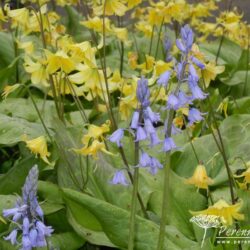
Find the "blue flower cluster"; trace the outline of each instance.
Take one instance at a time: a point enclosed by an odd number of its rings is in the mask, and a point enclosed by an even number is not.
[[[8,209],[3,210],[3,215],[6,219],[12,217],[11,219],[14,225],[14,228],[10,234],[6,237],[3,238],[10,241],[12,245],[18,244],[22,245],[21,250],[30,250],[34,247],[42,247],[46,246],[46,237],[51,235],[53,231],[52,227],[44,225],[44,217],[43,212],[38,202],[37,197],[38,170],[38,167],[35,165],[30,171],[27,177],[24,185],[22,191],[22,198],[19,197],[14,208]],[[20,244],[18,241],[18,232],[21,232],[22,241]]]
[[[181,60],[176,64],[175,71],[178,82],[175,90],[169,93],[165,109],[175,111],[184,107],[188,107],[193,104],[193,101],[206,99],[207,95],[201,89],[198,84],[199,78],[195,68],[195,66],[201,69],[205,69],[205,65],[196,58],[191,52],[194,39],[192,29],[186,24],[181,30],[181,38],[176,40],[176,44],[181,53]],[[129,131],[132,129],[136,142],[148,140],[150,141],[150,146],[153,147],[161,143],[162,143],[162,152],[168,152],[177,148],[171,134],[179,133],[179,130],[172,124],[171,132],[167,134],[168,120],[167,118],[164,128],[165,139],[162,142],[158,137],[154,124],[160,121],[160,114],[153,112],[150,106],[150,91],[148,85],[148,80],[143,77],[138,81],[136,95],[140,106],[135,111],[133,115]],[[151,174],[156,174],[158,170],[164,166],[155,158],[149,155],[141,149],[141,153],[138,166],[143,168],[148,167]],[[204,114],[194,107],[190,107],[188,115],[188,125],[191,125],[202,120]],[[110,136],[109,140],[114,143],[116,143],[118,147],[122,147],[121,141],[124,135],[124,129],[120,128]],[[169,80],[173,72],[169,70],[163,73],[156,82],[162,87],[167,88]],[[126,185],[128,184],[122,170],[118,170],[115,174],[111,183]],[[167,61],[174,60],[169,52],[171,45],[170,41],[166,39],[165,46],[167,51],[166,58]],[[188,87],[188,92],[184,91],[185,87],[183,83],[187,83]]]
[[[198,100],[203,100],[208,96],[201,89],[198,84],[199,78],[195,66],[201,69],[205,69],[205,65],[196,58],[191,52],[194,38],[192,29],[186,24],[181,30],[181,38],[176,40],[176,45],[181,53],[181,57],[180,62],[177,63],[175,70],[178,81],[177,88],[168,95],[168,99],[166,105],[166,109],[175,111],[179,109],[184,107],[188,107],[193,104],[193,101]],[[191,107],[188,114],[188,125],[191,125],[202,120],[204,113],[201,113],[197,108]],[[169,71],[165,71],[159,78],[157,82],[160,86],[167,87],[170,77],[173,72]],[[169,135],[167,135],[164,143],[166,152],[176,147],[175,146],[173,139],[169,138]],[[184,83],[187,83],[188,87],[188,92],[183,91],[185,88]],[[172,126],[172,134],[175,132]]]

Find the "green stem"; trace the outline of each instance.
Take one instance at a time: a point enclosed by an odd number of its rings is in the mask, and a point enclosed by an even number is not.
[[[162,205],[161,218],[160,227],[160,231],[158,241],[157,250],[162,250],[164,249],[165,233],[165,229],[167,217],[167,211],[168,213],[170,212],[168,208],[169,196],[169,191],[168,193],[169,188],[169,184],[170,166],[170,152],[169,150],[166,154],[166,163],[164,169],[164,183],[163,190]],[[171,128],[174,115],[174,110],[170,110],[169,113],[167,128],[167,134],[170,135],[171,135]]]
[[[169,202],[170,204],[169,193],[169,179],[171,166],[171,161],[170,157],[171,155],[171,151],[167,151],[169,152],[166,152],[166,163],[164,169],[164,178],[162,202],[161,220],[160,225],[160,229],[157,247],[157,250],[163,250],[164,248],[165,234],[165,230],[167,215],[167,213],[170,214],[170,209],[167,209],[170,207]],[[167,137],[171,137],[173,118],[174,120],[174,114],[176,112],[172,109],[170,109],[168,115],[167,126],[167,130],[165,136]],[[182,68],[182,70],[180,74],[180,78],[177,84],[176,88],[174,92],[175,96],[177,94],[180,88],[182,80],[184,77],[186,67],[185,63]],[[184,59],[184,62],[188,61],[187,60],[187,55]]]
[[[158,34],[157,45],[155,53],[155,60],[157,58],[159,45],[162,31],[162,28],[164,23],[164,19],[163,17],[161,24],[160,29]]]
[[[137,167],[134,172],[134,173],[133,192],[132,197],[131,209],[129,225],[129,235],[128,246],[128,250],[134,250],[134,245],[135,229],[136,211],[137,196],[138,188],[138,182],[139,172],[139,168]]]
[[[149,53],[148,53],[150,57],[152,48],[154,33],[155,25],[153,25],[152,30],[150,41]]]
[[[243,94],[242,94],[243,96],[246,95],[247,85],[248,80],[249,64],[249,58],[250,42],[250,33],[248,30],[248,44],[247,53],[246,68],[247,66],[246,70],[245,81],[243,90]]]

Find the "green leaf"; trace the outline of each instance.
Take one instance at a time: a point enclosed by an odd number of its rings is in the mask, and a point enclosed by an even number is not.
[[[32,99],[18,98],[8,98],[4,100],[3,100],[0,105],[0,113],[7,115],[11,117],[15,117],[24,119],[30,122],[39,122],[40,124],[40,119],[38,114],[31,100]],[[52,119],[56,114],[54,101],[50,101],[41,99],[35,99],[35,102],[41,115],[43,120],[47,127],[53,127]]]
[[[227,158],[230,165],[231,171],[235,172],[239,168],[243,167],[243,163],[236,159],[240,157],[246,161],[250,160],[250,132],[249,128],[250,124],[250,115],[244,115],[234,115],[227,118],[222,122],[220,126],[220,130],[224,144]],[[209,135],[203,136],[193,141],[193,145],[200,160],[204,162],[209,176],[213,178],[214,182],[213,187],[227,182],[227,178],[226,169],[221,155],[217,147],[211,134]],[[176,173],[181,176],[186,178],[190,177],[193,173],[197,165],[197,161],[193,152],[192,147],[189,142],[183,148],[183,152],[180,154],[173,154],[173,168]]]
[[[0,194],[5,194],[20,193],[23,185],[30,169],[35,165],[36,161],[35,159],[30,157],[26,159],[22,160],[9,170],[5,175],[1,176],[0,181]]]
[[[42,135],[46,135],[45,131],[42,125],[38,123],[28,122],[27,120],[20,118],[14,117],[10,117],[6,115],[0,114],[0,144],[8,146],[11,146],[21,141],[23,141],[22,137],[25,133],[29,139],[32,139],[38,137]]]
[[[224,37],[221,49],[220,51],[218,63],[221,64],[228,64],[231,68],[236,67],[241,56],[242,50],[240,46]],[[209,60],[211,60],[215,61],[216,57],[220,44],[220,39],[217,40],[202,44],[200,46],[201,51],[205,53]]]
[[[125,210],[110,204],[101,200],[96,199],[81,193],[70,189],[63,189],[64,195],[66,202],[72,201],[79,204],[79,206],[90,211],[96,218],[99,222],[103,230],[112,242],[114,244],[122,249],[126,249],[129,230],[128,231],[130,213]],[[159,230],[159,226],[151,221],[146,220],[139,216],[136,216],[136,225],[135,250],[150,250],[154,249],[158,238]],[[168,226],[166,228],[165,245],[164,249],[172,250],[185,249],[198,249],[200,248],[198,244],[186,238],[177,230],[173,227]]]
[[[84,245],[85,241],[75,233],[73,232],[65,232],[67,233],[56,234],[52,234],[52,235],[49,239],[48,237],[49,246],[53,247],[53,249],[68,250],[77,250]],[[46,246],[45,248],[44,246],[43,250],[47,250]]]
[[[14,44],[13,40],[11,36],[12,35],[5,32],[0,32],[0,45],[1,43],[0,49],[0,53],[1,59],[0,64],[0,68],[4,68],[11,64],[15,57],[14,48],[13,44]]]
[[[192,186],[188,185],[184,183],[185,178],[178,177],[175,173],[171,171],[170,173],[169,184],[170,189],[169,192],[169,211],[167,219],[167,223],[174,226],[181,232],[186,236],[194,239],[195,237],[192,225],[189,221],[192,216],[190,211],[197,211],[205,209],[207,206],[207,200],[205,197],[198,193],[196,188]],[[160,185],[158,190],[153,193],[152,194],[148,205],[150,209],[157,214],[160,218],[161,214],[162,200],[162,188],[161,190],[162,185]]]
[[[225,84],[229,86],[232,86],[244,83],[247,81],[247,83],[250,82],[250,71],[242,70],[241,71],[237,71],[233,73],[233,75],[229,78],[220,78],[221,81]]]

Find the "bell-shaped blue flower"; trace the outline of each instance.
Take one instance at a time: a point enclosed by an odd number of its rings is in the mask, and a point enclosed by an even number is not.
[[[122,147],[121,139],[123,138],[124,134],[124,130],[119,128],[120,129],[118,129],[114,132],[113,133],[109,138],[110,141],[117,144],[118,147]]]

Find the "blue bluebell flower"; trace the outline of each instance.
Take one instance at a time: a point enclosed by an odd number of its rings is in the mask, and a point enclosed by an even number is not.
[[[148,85],[148,80],[146,78],[142,77],[142,78],[138,80],[137,84],[137,88],[136,93],[137,98],[143,107],[145,107],[149,106],[150,102],[149,100],[150,94],[149,88]]]
[[[10,241],[12,245],[18,244],[17,243],[17,236],[18,230],[16,229],[14,229],[8,236],[4,237],[5,240]]]
[[[155,132],[156,133],[151,133],[150,136],[150,145],[151,147],[155,146],[161,142],[161,141],[158,137],[157,133]]]
[[[171,75],[171,71],[169,70],[167,71],[166,71],[160,75],[159,79],[157,81],[158,85],[165,87],[167,86]]]
[[[195,65],[201,69],[205,69],[205,65],[199,60],[195,57],[193,56],[191,56],[190,59]]]
[[[156,122],[160,121],[160,114],[152,111],[152,110],[149,106],[144,110],[143,114],[144,112],[144,117],[147,118],[149,118],[150,119],[152,123],[158,123]]]
[[[116,171],[114,175],[112,181],[111,179],[111,184],[118,185],[116,184],[120,184],[126,186],[128,185],[128,183],[124,174],[124,171],[123,170],[119,170],[117,171]]]
[[[149,167],[150,167],[149,170],[149,172],[153,175],[155,175],[158,171],[158,169],[162,169],[163,167],[163,166],[159,161],[159,160],[153,157],[151,157],[151,163]]]
[[[133,129],[137,129],[138,127],[140,115],[140,112],[139,111],[135,111],[133,114],[133,115],[130,127]]]
[[[144,168],[150,166],[151,164],[151,158],[147,153],[143,151],[140,156],[139,165],[139,166]]]
[[[181,51],[186,54],[188,54],[192,47],[194,38],[193,37],[193,32],[189,25],[185,25],[185,26],[181,28],[181,39],[177,39],[176,42],[176,44],[180,51]]]
[[[139,126],[136,131],[136,140],[134,141],[142,141],[147,139],[147,134],[143,127]]]
[[[118,147],[122,147],[121,139],[123,138],[124,134],[124,129],[118,128],[120,129],[118,129],[112,133],[112,134],[109,138],[110,141],[117,144]]]
[[[46,242],[45,237],[51,236],[53,229],[49,226],[45,226],[44,223],[43,212],[38,202],[37,197],[38,170],[36,165],[29,171],[29,173],[26,178],[25,183],[22,189],[22,198],[18,198],[16,204],[15,208],[3,210],[3,217],[12,217],[12,221],[14,221],[16,226],[13,230],[8,236],[3,239],[10,240],[12,244],[22,244],[22,250],[30,250],[34,247],[42,247],[46,246]],[[41,225],[42,223],[47,230],[43,230],[40,235],[38,240],[38,234],[36,238],[34,231],[39,231],[38,225]],[[17,242],[17,237],[19,231],[22,237],[22,243]],[[40,243],[42,239],[42,244]]]
[[[202,115],[204,115],[204,113],[201,113],[198,109],[194,108],[191,108],[189,111],[188,117],[189,123],[189,125],[192,125],[194,123],[199,122],[204,119]]]
[[[171,93],[168,97],[167,104],[167,109],[169,109],[178,110],[181,106],[181,104],[178,98],[175,94]]]
[[[148,135],[153,134],[151,133],[156,133],[156,131],[151,120],[149,118],[145,118],[144,121],[144,127]]]
[[[164,139],[163,146],[162,150],[165,152],[167,152],[177,148],[177,146],[176,146],[174,141],[173,138],[169,137],[167,137]]]
[[[199,87],[196,79],[190,75],[188,79],[188,82],[189,88],[192,94],[192,99],[197,99],[202,100],[206,98],[207,96],[207,94],[202,91],[200,87]]]

